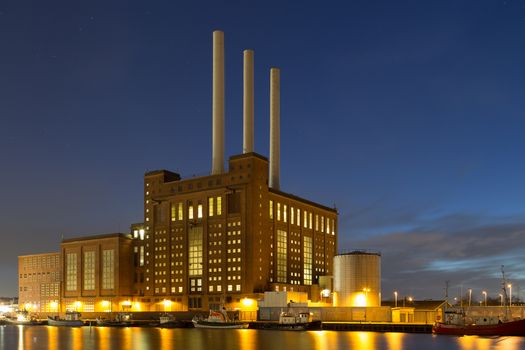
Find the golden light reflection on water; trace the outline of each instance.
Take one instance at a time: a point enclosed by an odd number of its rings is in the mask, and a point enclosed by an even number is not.
[[[127,327],[122,329],[121,328],[122,340],[122,348],[127,349],[131,349],[132,339],[132,329]]]
[[[517,350],[523,348],[524,342],[522,337],[490,337],[468,336],[457,337],[458,348],[462,350],[487,350],[492,349]]]
[[[238,333],[238,339],[240,347],[241,350],[253,350],[256,346],[256,340],[255,342],[256,332],[253,330],[243,329],[239,329],[237,333]]]
[[[352,332],[350,333],[354,333],[349,336],[353,338],[353,343],[357,346],[354,348],[361,349],[374,349],[375,347],[375,340],[376,334],[371,332]]]
[[[69,348],[70,349],[81,349],[83,348],[84,336],[84,332],[83,327],[71,327],[72,337],[71,336],[72,342],[72,343]]]
[[[24,343],[24,334],[23,330],[24,326],[17,326],[19,334],[18,346],[18,350],[23,350],[25,348]]]
[[[459,337],[449,336],[434,336],[427,334],[389,333],[328,331],[288,332],[261,330],[221,330],[134,328],[84,327],[80,328],[41,326],[30,327],[24,326],[8,326],[0,330],[0,349],[26,349],[30,350],[49,349],[94,349],[107,350],[111,349],[204,350],[234,349],[247,350],[266,350],[293,349],[310,350],[369,349],[388,350],[433,348],[438,349],[481,350],[495,349],[500,350],[512,350],[525,349],[525,337],[510,337],[488,338],[472,336]]]
[[[403,340],[405,333],[392,332],[390,333],[385,333],[384,336],[386,339],[386,341],[388,349],[393,350],[402,349],[403,347]]]
[[[107,327],[96,327],[95,331],[96,337],[95,335],[96,343],[97,344],[98,344],[100,350],[108,350],[109,348],[109,335],[110,329]]]
[[[163,350],[173,350],[174,348],[175,341],[173,340],[175,339],[173,330],[171,329],[158,329],[161,342],[160,341],[161,346],[160,349]]]
[[[57,327],[49,326],[46,327],[47,330],[48,344],[48,349],[59,349],[60,347],[58,341],[59,343],[58,331]]]
[[[327,349],[331,346],[328,345],[332,345],[334,344],[329,344],[329,333],[326,331],[312,331],[308,333],[312,338],[314,344],[314,348],[317,349]]]

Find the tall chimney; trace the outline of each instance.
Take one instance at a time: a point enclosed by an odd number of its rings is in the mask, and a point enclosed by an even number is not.
[[[218,30],[213,32],[213,81],[212,104],[213,131],[212,132],[212,175],[220,174],[224,172],[224,33]]]
[[[270,162],[269,187],[278,190],[280,189],[280,70],[277,68],[271,68],[270,73]]]
[[[244,77],[243,84],[244,88],[243,93],[243,120],[244,124],[243,131],[243,153],[248,153],[253,152],[254,146],[254,52],[251,50],[244,50]]]

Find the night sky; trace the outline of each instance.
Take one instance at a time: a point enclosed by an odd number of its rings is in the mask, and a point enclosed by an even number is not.
[[[17,296],[17,255],[58,251],[61,238],[113,232],[128,232],[130,223],[142,222],[144,172],[163,168],[178,172],[184,177],[209,174],[211,167],[211,124],[212,30],[225,31],[226,83],[226,157],[242,152],[242,49],[255,49],[255,151],[266,156],[269,152],[269,67],[281,67],[281,189],[339,210],[339,252],[372,248],[382,252],[383,298],[392,298],[393,289],[416,298],[443,298],[445,281],[450,280],[450,294],[473,287],[473,297],[480,299],[483,288],[496,298],[500,287],[500,265],[504,265],[516,297],[520,282],[525,293],[525,0],[487,1],[426,1],[262,2],[103,1],[98,2],[9,0],[0,2],[0,220],[2,232],[0,250],[0,295]]]

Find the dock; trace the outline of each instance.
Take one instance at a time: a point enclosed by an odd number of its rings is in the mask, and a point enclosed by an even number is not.
[[[360,331],[383,332],[391,332],[414,333],[432,333],[432,324],[403,323],[375,322],[322,322],[322,330],[341,331]]]

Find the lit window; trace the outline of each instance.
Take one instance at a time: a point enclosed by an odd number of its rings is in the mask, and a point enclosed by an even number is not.
[[[269,215],[270,219],[274,220],[273,219],[273,202],[271,199],[269,202]]]
[[[297,222],[296,220],[297,226],[300,226],[301,222],[301,215],[300,215],[301,213],[299,207],[297,210]]]
[[[326,223],[327,221],[327,226],[326,233],[330,233],[330,219],[327,218]]]
[[[170,213],[171,221],[176,221],[176,204],[172,203],[170,209]]]
[[[222,215],[222,197],[220,196],[216,198],[217,202],[217,207],[216,209],[217,215]]]
[[[193,209],[193,205],[189,205],[188,210],[188,218],[189,220],[193,220],[194,216]]]
[[[304,228],[307,228],[308,220],[307,212],[305,210],[303,213],[303,224]]]
[[[114,278],[115,268],[114,253],[114,249],[102,250],[102,289],[114,289]]]
[[[178,203],[178,220],[183,220],[183,205],[182,203]]]
[[[283,220],[286,224],[287,220],[287,205],[283,205]]]
[[[198,218],[202,218],[203,216],[203,208],[202,204],[198,204]]]
[[[303,262],[304,284],[307,285],[311,285],[312,283],[312,238],[310,237],[304,236],[303,245],[303,258],[304,258]]]
[[[294,207],[291,207],[290,216],[292,226],[294,223]]]
[[[279,203],[277,203],[277,221],[280,221],[281,219],[281,204]]]
[[[241,286],[242,285],[238,284],[236,286],[236,291],[241,291]]]
[[[317,232],[319,228],[317,227],[319,227],[318,223],[319,224],[318,220],[319,218],[317,213],[315,216],[315,229]]]
[[[140,229],[139,232],[140,240],[144,240],[145,229],[144,231],[144,229]]]
[[[84,253],[84,290],[95,290],[95,251],[88,251]]]
[[[208,216],[211,217],[214,215],[214,199],[213,197],[209,197],[208,200]]]
[[[312,229],[312,214],[310,211],[309,216],[309,229]]]
[[[134,230],[133,235],[134,238],[138,238],[138,230]]]
[[[282,230],[277,230],[277,282],[286,283],[287,265],[287,232]]]
[[[139,257],[139,266],[144,266],[144,246],[140,246]]]
[[[332,219],[332,235],[335,235],[335,221],[336,220]]]
[[[73,291],[77,290],[77,254],[75,253],[67,253],[66,258],[66,290],[69,291]]]
[[[321,232],[324,232],[324,218],[325,217],[321,216]]]
[[[221,292],[222,290],[222,286],[221,285],[217,285],[217,292]]]
[[[233,285],[228,285],[227,287],[228,291],[233,291]]]

